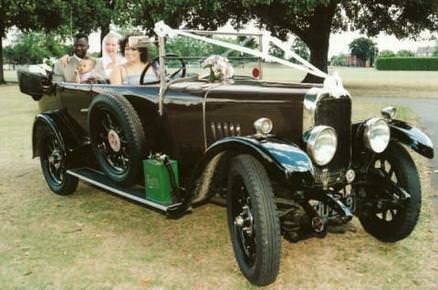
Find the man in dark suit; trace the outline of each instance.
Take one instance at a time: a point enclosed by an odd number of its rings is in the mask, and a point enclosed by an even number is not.
[[[89,48],[88,35],[80,33],[75,36],[74,40],[73,51],[73,56],[69,58],[67,63],[61,59],[57,61],[54,67],[54,72],[53,81],[58,82],[75,82],[75,71],[78,67],[81,59],[87,56],[87,52]]]

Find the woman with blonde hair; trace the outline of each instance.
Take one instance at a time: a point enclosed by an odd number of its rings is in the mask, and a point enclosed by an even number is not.
[[[115,32],[111,31],[103,38],[102,45],[102,57],[98,59],[97,63],[96,68],[97,73],[101,74],[106,80],[109,80],[112,74],[112,71],[119,66],[125,64],[126,62],[125,58],[120,55],[119,48],[120,48],[119,43],[123,36]]]
[[[111,31],[103,38],[102,45],[102,57],[97,59],[96,62],[95,73],[98,79],[103,79],[109,81],[111,77],[113,70],[126,63],[126,61],[124,57],[119,54],[120,47],[119,43],[123,36],[115,32]],[[61,58],[61,62],[66,65],[70,62],[71,56],[66,55]]]

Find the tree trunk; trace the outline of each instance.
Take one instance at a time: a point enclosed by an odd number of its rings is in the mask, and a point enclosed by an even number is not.
[[[308,29],[304,31],[301,37],[304,42],[306,43],[310,50],[310,62],[319,69],[324,72],[328,72],[328,54],[330,33],[333,19],[337,6],[337,1],[332,1],[327,5],[320,4],[316,9],[310,20],[310,25]],[[321,83],[325,79],[309,74],[307,74],[303,81],[307,83]]]
[[[324,72],[328,72],[328,45],[326,46],[322,40],[319,44],[318,42],[311,46],[309,46],[310,52],[310,63],[312,64]],[[324,79],[308,73],[302,82],[309,83],[322,83]]]
[[[110,29],[110,23],[106,24],[103,24],[100,28],[101,32],[100,35],[101,45],[100,56],[104,55],[103,54],[103,38],[109,33]]]
[[[0,33],[0,84],[4,84],[5,82],[4,76],[3,63],[3,48],[2,37],[3,33],[1,31]]]

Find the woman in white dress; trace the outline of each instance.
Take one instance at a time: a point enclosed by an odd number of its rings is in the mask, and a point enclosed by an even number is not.
[[[98,79],[109,81],[111,77],[113,70],[125,64],[126,62],[125,57],[121,56],[119,51],[120,47],[119,43],[123,36],[115,32],[111,31],[103,38],[102,45],[102,57],[97,59],[96,60],[95,73],[98,77]],[[66,66],[69,62],[72,56],[66,55],[60,59]]]
[[[119,47],[120,49],[119,43],[122,38],[120,34],[111,31],[103,38],[102,45],[103,49],[102,50],[102,57],[97,60],[96,68],[96,72],[101,75],[107,80],[109,80],[111,76],[114,69],[126,63],[125,58],[121,56],[119,52]]]

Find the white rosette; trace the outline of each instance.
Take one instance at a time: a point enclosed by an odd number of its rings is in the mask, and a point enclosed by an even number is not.
[[[203,61],[202,66],[205,68],[209,68],[213,74],[218,80],[223,81],[232,78],[234,73],[234,70],[232,66],[226,58],[222,56],[218,55],[212,55]]]
[[[156,22],[154,26],[154,32],[160,37],[167,37],[165,36],[172,38],[176,36],[177,35],[172,28],[165,24],[164,21],[158,21],[160,22]]]

